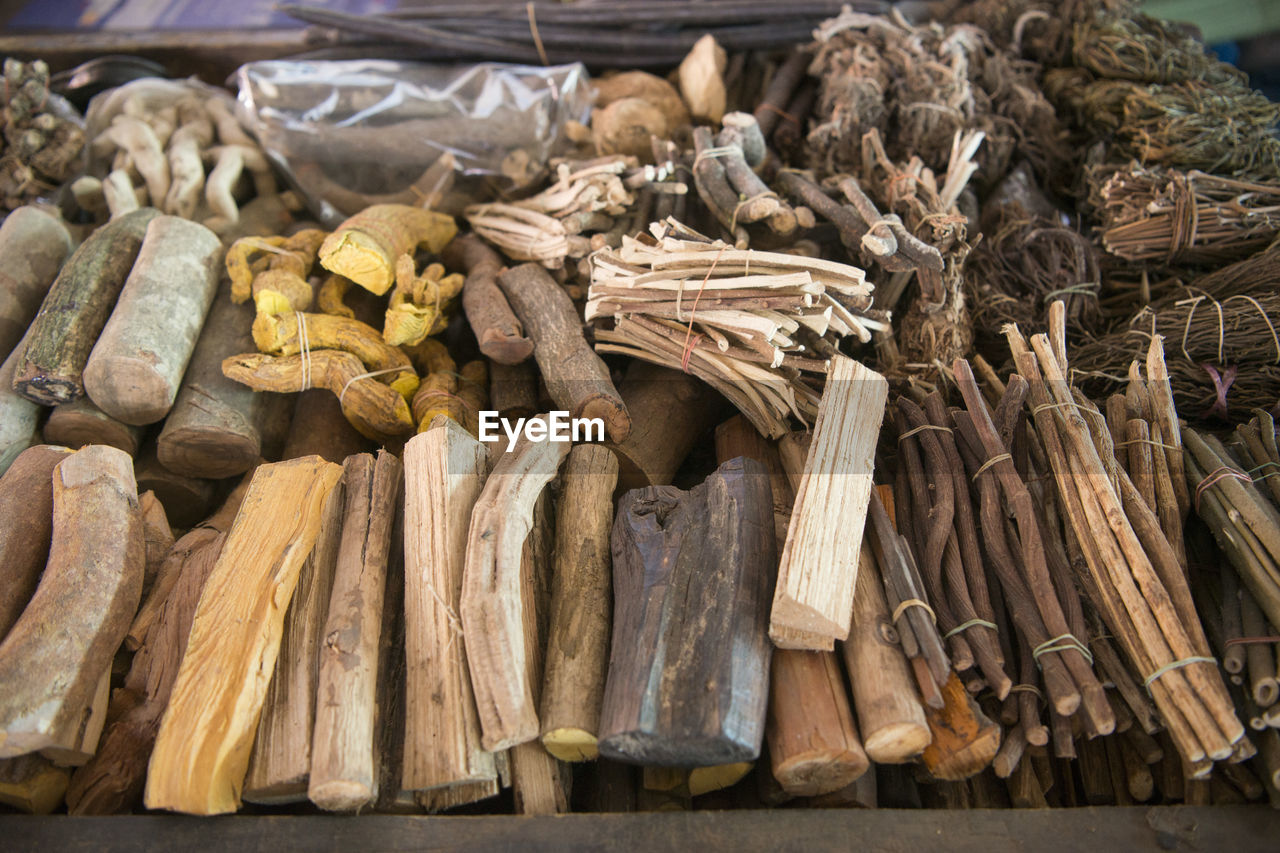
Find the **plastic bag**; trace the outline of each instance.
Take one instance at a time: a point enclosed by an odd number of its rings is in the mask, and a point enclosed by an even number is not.
[[[375,60],[354,61],[265,61],[243,65],[233,76],[239,88],[239,114],[271,158],[306,196],[319,218],[329,226],[370,204],[392,202],[418,204],[429,198],[434,208],[455,214],[468,203],[525,187],[538,179],[548,159],[566,147],[565,126],[570,119],[585,123],[589,109],[588,76],[581,64],[545,68],[491,63],[457,66]]]

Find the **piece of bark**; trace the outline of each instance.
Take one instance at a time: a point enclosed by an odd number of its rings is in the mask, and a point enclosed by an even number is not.
[[[49,815],[62,804],[68,785],[71,773],[69,769],[57,766],[47,759],[34,752],[16,757],[0,760],[0,803],[33,815]]]
[[[143,436],[143,427],[121,423],[104,412],[86,396],[54,407],[42,428],[42,437],[49,443],[62,445],[76,449],[92,444],[103,444],[118,448],[132,456],[136,455]]]
[[[169,470],[159,460],[154,442],[147,442],[137,456],[134,469],[139,491],[153,491],[165,507],[171,524],[178,529],[189,529],[211,513],[218,495],[218,485],[216,481],[189,477]]]
[[[24,206],[11,211],[0,225],[0,353],[7,355],[13,350],[25,333],[73,246],[72,237],[59,217],[34,206]]]
[[[488,473],[487,449],[454,421],[446,419],[410,440],[405,446],[405,645],[407,694],[416,697],[438,697],[431,701],[415,701],[407,707],[402,788],[412,790],[486,783],[496,778],[493,756],[481,746],[481,733],[467,663],[467,646],[459,616],[469,520]]]
[[[625,441],[608,444],[618,457],[620,466],[618,488],[623,491],[657,485],[669,485],[690,451],[715,420],[717,396],[709,386],[688,374],[637,360],[632,362],[620,388],[621,398],[631,418],[631,431]]]
[[[190,477],[219,479],[241,474],[257,464],[260,457],[269,457],[270,430],[283,410],[292,409],[293,401],[289,395],[258,393],[224,376],[221,367],[224,358],[254,349],[251,330],[254,314],[251,303],[234,304],[226,287],[216,296],[193,352],[176,399],[156,443],[159,460],[170,470]]]
[[[52,531],[53,496],[52,479],[55,467],[69,455],[69,451],[63,448],[37,444],[22,452],[0,479],[0,641],[3,641],[24,610],[37,588],[49,554]]]
[[[618,481],[619,464],[613,452],[599,445],[584,444],[571,449],[563,472],[556,530],[555,565],[552,575],[551,612],[540,708],[543,747],[561,761],[582,761],[596,758],[600,708],[607,671],[610,627],[610,580],[609,537],[613,516],[612,496]]]
[[[104,412],[124,423],[143,425],[161,421],[172,407],[217,288],[222,245],[214,233],[202,225],[179,217],[159,216],[148,224],[145,239],[113,310],[92,351],[83,372],[84,391]]]
[[[159,570],[175,540],[164,507],[152,491],[144,491],[139,496],[139,505],[143,528],[144,550],[144,564],[143,599],[150,592]]]
[[[945,704],[942,709],[926,708],[932,739],[922,752],[923,764],[936,779],[958,781],[977,774],[990,765],[1000,747],[1001,727],[985,716],[954,671],[941,689]]]
[[[7,470],[17,456],[37,441],[38,427],[43,408],[14,390],[15,373],[25,351],[25,343],[29,338],[29,332],[0,365],[0,475]]]
[[[606,757],[662,766],[704,766],[756,760],[763,737],[770,650],[766,634],[767,604],[776,558],[768,472],[759,462],[739,457],[720,466],[707,480],[689,492],[664,486],[631,491],[621,499],[613,529],[614,630],[600,726],[600,753]]]
[[[463,235],[452,240],[442,253],[442,257],[449,269],[462,269],[467,273],[462,296],[463,310],[479,344],[482,353],[497,364],[513,365],[526,361],[534,352],[534,342],[524,335],[524,328],[516,317],[496,279],[503,266],[501,257],[477,235]]]
[[[114,448],[93,446],[64,457],[52,473],[52,542],[46,567],[33,597],[0,646],[0,684],[8,685],[0,699],[0,759],[38,750],[79,750],[89,718],[85,715],[127,631],[141,594],[144,553],[137,492],[128,455]]]
[[[307,797],[328,811],[353,811],[373,802],[378,790],[376,723],[381,635],[393,522],[401,499],[403,480],[400,460],[383,450],[376,457],[366,454],[351,457],[344,463],[346,502],[341,528],[342,535],[321,646]]]
[[[570,412],[572,418],[601,418],[610,439],[621,444],[626,440],[632,427],[627,407],[612,382],[607,366],[586,342],[579,313],[563,290],[541,265],[529,263],[505,271],[496,278],[534,342],[534,356],[549,393],[558,406]]]
[[[522,418],[530,417],[539,411],[538,400],[538,375],[534,364],[528,361],[515,365],[508,365],[493,360],[489,365],[490,373],[489,395],[491,407],[502,417],[513,421]]]
[[[313,730],[315,726],[319,660],[340,545],[345,532],[346,489],[345,478],[330,490],[321,510],[319,532],[299,572],[293,597],[286,613],[278,660],[262,707],[242,795],[246,801],[270,805],[297,802],[307,799]]]
[[[530,681],[526,665],[529,657],[543,653],[524,629],[520,614],[530,593],[521,574],[521,547],[531,527],[533,507],[546,484],[553,478],[570,447],[569,443],[548,441],[534,442],[522,437],[513,450],[502,455],[492,471],[472,513],[467,542],[460,611],[470,674],[483,734],[482,746],[495,752],[538,737],[540,729],[533,693],[540,686]]]
[[[833,357],[814,429],[814,436],[797,496],[786,543],[781,556],[770,619],[770,635],[779,646],[784,642],[782,627],[841,640],[848,638],[859,552],[872,483],[874,453],[887,396],[887,380],[847,357]]]
[[[138,255],[149,222],[161,214],[153,208],[143,208],[115,219],[95,231],[67,260],[48,292],[27,333],[26,343],[15,369],[13,388],[31,401],[45,406],[68,402],[84,395],[82,374],[92,349],[104,327]]]
[[[329,462],[340,464],[351,455],[368,451],[373,445],[353,427],[343,413],[337,397],[326,389],[314,388],[297,394],[288,435],[280,457],[286,460],[317,454]]]
[[[258,467],[216,566],[207,582],[191,628],[188,644],[156,741],[150,764],[145,798],[146,806],[208,815],[237,809],[258,719],[275,666],[286,614],[301,568],[318,535],[324,503],[341,478],[342,469],[315,456]]]

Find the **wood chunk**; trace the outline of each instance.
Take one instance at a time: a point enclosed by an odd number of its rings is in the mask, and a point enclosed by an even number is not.
[[[50,814],[63,802],[70,776],[70,770],[55,765],[47,759],[34,752],[16,757],[0,760],[0,803],[13,807],[29,814],[40,815]]]
[[[7,686],[0,698],[0,759],[38,750],[80,750],[100,682],[127,631],[141,594],[144,552],[136,486],[129,457],[113,447],[92,446],[65,457],[52,472],[52,542],[46,567],[33,597],[0,646],[0,683]]]
[[[77,449],[90,444],[104,444],[118,448],[132,456],[136,455],[142,439],[143,428],[125,424],[111,417],[100,409],[86,396],[76,400],[55,406],[49,415],[42,429],[42,435],[47,442]]]
[[[859,551],[872,482],[874,453],[887,396],[887,380],[850,359],[835,355],[832,360],[810,448],[781,559],[770,619],[770,635],[779,646],[788,639],[781,629],[786,628],[842,639],[848,638]]]
[[[375,723],[377,735],[376,762],[378,776],[376,810],[380,812],[398,812],[411,802],[418,813],[422,811],[414,799],[414,792],[404,789],[400,783],[403,778],[407,705],[404,649],[405,645],[404,614],[404,524],[403,499],[395,501],[395,510],[387,561],[387,574],[382,613],[378,665],[379,671]]]
[[[714,422],[717,411],[717,396],[708,385],[683,372],[636,360],[632,362],[620,389],[621,398],[632,420],[632,429],[625,442],[609,444],[620,463],[619,488],[624,491],[655,485],[668,485],[694,445]]]
[[[313,732],[315,724],[319,662],[326,620],[345,522],[346,492],[343,482],[337,483],[328,494],[321,511],[319,533],[299,572],[296,588],[286,615],[277,664],[262,708],[243,792],[244,800],[257,803],[278,804],[304,801],[307,797]]]
[[[488,474],[487,449],[454,421],[445,419],[413,438],[405,446],[405,644],[407,695],[415,697],[439,697],[430,701],[415,700],[408,705],[406,718],[403,789],[418,790],[474,784],[483,786],[497,777],[492,755],[482,748],[480,725],[467,666],[467,647],[459,616],[470,515]]]
[[[5,638],[22,613],[36,590],[48,558],[52,533],[53,492],[52,479],[55,467],[70,455],[67,449],[45,445],[36,445],[21,452],[0,479],[0,641]]]
[[[7,355],[13,350],[25,333],[73,246],[71,235],[59,217],[39,207],[28,205],[12,210],[0,225],[0,353]]]
[[[463,310],[477,340],[481,352],[496,364],[513,365],[523,362],[533,353],[534,345],[524,334],[524,330],[496,281],[496,277],[503,267],[502,258],[477,235],[471,234],[455,238],[444,250],[443,257],[450,269],[462,269],[467,272],[462,297]]]
[[[163,466],[158,459],[154,442],[148,442],[140,452],[134,466],[139,491],[152,491],[165,507],[171,524],[180,529],[188,529],[201,521],[211,513],[218,495],[218,484],[213,480],[192,478],[171,471]]]
[[[597,740],[601,704],[607,672],[610,625],[610,591],[609,534],[613,518],[612,496],[618,480],[619,465],[615,455],[603,446],[584,444],[570,450],[563,475],[556,530],[555,567],[551,575],[551,613],[541,698],[542,745],[556,758],[569,762],[595,759],[598,755]]]
[[[942,709],[925,708],[933,740],[922,752],[923,764],[935,778],[947,781],[959,781],[979,773],[992,762],[1000,746],[1001,728],[982,712],[954,670],[941,690],[945,705]]]
[[[341,468],[316,456],[258,467],[216,566],[207,582],[192,625],[188,645],[152,754],[145,797],[146,806],[208,815],[237,809],[258,719],[277,660],[286,612],[302,566],[318,536],[325,502],[341,478]]]
[[[380,673],[381,634],[393,524],[402,495],[403,480],[400,460],[383,450],[376,457],[366,454],[349,457],[345,464],[346,502],[341,528],[342,536],[321,644],[308,798],[329,811],[355,810],[373,802],[378,790],[378,768],[376,720]]]
[[[600,727],[600,753],[606,757],[662,766],[705,766],[756,760],[763,737],[770,650],[766,635],[767,603],[776,557],[769,479],[764,465],[739,457],[724,464],[704,482],[687,493],[672,487],[650,487],[630,492],[620,501],[613,531],[614,631]]]

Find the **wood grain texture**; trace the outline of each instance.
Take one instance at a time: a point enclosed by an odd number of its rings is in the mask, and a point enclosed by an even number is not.
[[[48,557],[52,533],[52,478],[55,467],[69,455],[68,449],[37,444],[23,451],[0,479],[0,642],[4,639],[21,614],[35,592]]]
[[[145,491],[139,494],[139,507],[143,530],[144,552],[144,567],[143,598],[147,595],[152,587],[165,558],[174,543],[174,537],[163,506],[153,492]]]
[[[136,487],[128,455],[114,448],[95,445],[65,457],[52,472],[52,541],[48,561],[36,592],[0,647],[0,683],[9,686],[0,696],[0,759],[38,750],[79,751],[100,683],[124,637],[141,595],[144,550]]]
[[[109,416],[99,408],[86,396],[54,407],[43,425],[42,432],[45,441],[77,449],[90,444],[105,444],[122,450],[132,456],[136,455],[143,436],[142,427],[125,424]]]
[[[619,503],[612,536],[614,627],[600,729],[600,753],[606,757],[662,766],[703,766],[755,760],[763,738],[770,650],[766,632],[768,597],[776,561],[772,504],[767,470],[755,460],[738,458],[724,464],[688,493],[672,487],[651,487],[626,493]]]
[[[878,374],[843,356],[833,357],[810,448],[781,559],[770,619],[770,635],[778,645],[791,645],[790,638],[780,629],[787,628],[842,640],[848,637],[860,546],[872,481],[874,454],[887,395],[887,382]]]
[[[24,335],[64,261],[72,251],[73,243],[71,236],[59,217],[35,206],[23,206],[10,212],[0,225],[0,353],[9,354]]]
[[[459,615],[470,516],[489,472],[486,448],[451,419],[442,419],[438,424],[405,444],[405,626],[406,690],[413,699],[407,706],[403,786],[407,790],[433,789],[443,786],[483,785],[497,778],[492,754],[481,746],[481,732],[467,662],[467,647]]]
[[[403,470],[399,459],[383,450],[375,457],[366,453],[350,457],[344,462],[346,498],[338,557],[321,643],[315,717],[307,798],[330,811],[355,810],[372,802],[378,791],[377,719],[378,679],[387,677],[380,670],[384,608],[393,523],[403,494]]]
[[[216,566],[206,584],[192,626],[187,647],[152,754],[145,797],[146,806],[202,814],[229,812],[238,807],[257,723],[277,659],[286,614],[302,565],[317,539],[325,500],[341,478],[342,469],[315,456],[258,467]]]

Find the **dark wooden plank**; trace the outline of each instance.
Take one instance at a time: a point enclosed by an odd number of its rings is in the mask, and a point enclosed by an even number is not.
[[[862,810],[694,812],[533,817],[273,816],[208,819],[166,816],[87,818],[13,816],[0,819],[6,851],[45,851],[186,850],[275,853],[287,848],[344,853],[355,850],[466,849],[542,851],[589,848],[596,851],[730,849],[738,853],[759,850],[879,850],[1018,851],[1137,850],[1275,851],[1280,831],[1280,813],[1264,806],[1225,807],[1082,808],[1026,811],[1003,810],[931,811]]]

